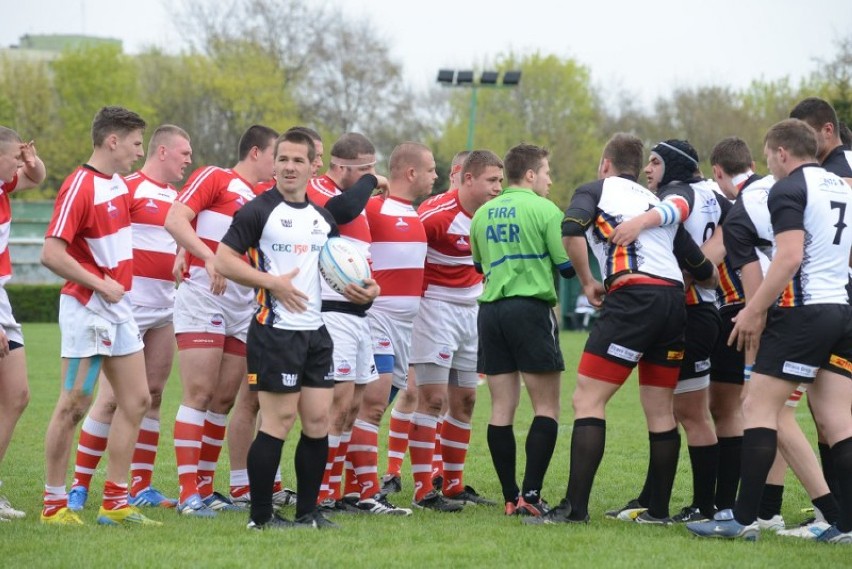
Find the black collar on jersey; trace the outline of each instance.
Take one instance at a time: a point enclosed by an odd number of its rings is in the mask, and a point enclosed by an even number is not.
[[[821,168],[821,166],[816,162],[811,162],[809,163],[805,163],[794,169],[789,172],[788,175],[789,176],[807,167],[814,167]]]
[[[308,207],[309,203],[307,199],[304,200],[300,202],[292,202],[285,199],[281,200],[289,206],[298,209],[303,209],[307,207]]]
[[[82,167],[92,171],[102,176],[107,177],[111,177],[100,171],[95,168],[87,163],[86,163],[82,165]]]
[[[622,173],[623,174],[618,174],[617,177],[623,178],[633,182],[637,182],[637,177],[630,174],[626,174]]]

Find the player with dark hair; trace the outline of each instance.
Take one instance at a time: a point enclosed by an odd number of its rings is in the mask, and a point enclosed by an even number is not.
[[[558,430],[561,373],[565,367],[559,343],[558,326],[553,309],[557,299],[553,275],[555,266],[566,279],[575,276],[561,241],[561,210],[546,198],[551,184],[548,150],[531,144],[519,144],[508,151],[503,161],[509,187],[478,210],[471,221],[471,248],[475,267],[486,276],[484,291],[479,300],[478,329],[479,337],[478,372],[486,374],[492,403],[487,435],[491,457],[501,485],[507,514],[540,515],[543,509],[541,491],[555,446]],[[516,479],[516,448],[513,424],[521,393],[522,378],[532,403],[534,416],[526,439],[526,465],[522,487],[518,487]]]
[[[733,267],[727,254],[723,262],[719,265],[720,281],[717,298],[720,305],[721,328],[719,340],[711,357],[711,365],[709,395],[709,409],[713,420],[719,446],[719,455],[716,483],[715,505],[718,510],[733,507],[739,480],[743,425],[741,400],[744,384],[751,371],[751,357],[747,367],[745,354],[728,345],[727,340],[733,327],[733,319],[744,306],[745,298],[744,287],[739,275],[739,267]],[[743,140],[736,137],[728,137],[717,143],[711,152],[710,159],[714,179],[728,200],[738,200],[746,189],[769,188],[774,181],[771,177],[764,179],[754,173],[754,163],[749,148]]]
[[[132,200],[130,215],[133,228],[133,288],[130,296],[134,316],[145,344],[144,350],[147,382],[151,399],[151,407],[142,422],[131,466],[130,503],[135,506],[175,507],[176,501],[163,496],[151,483],[160,430],[160,409],[163,391],[172,367],[175,340],[172,322],[175,288],[171,272],[175,262],[176,243],[163,226],[167,212],[178,194],[171,184],[182,180],[186,169],[191,163],[192,152],[189,135],[181,128],[174,125],[162,125],[154,131],[149,141],[146,162],[140,170],[125,178]],[[108,436],[115,411],[115,399],[109,382],[101,380],[95,402],[83,422],[76,454],[74,480],[68,496],[68,507],[73,511],[81,510],[87,501],[89,485],[107,445]]]
[[[730,341],[745,349],[759,345],[748,393],[743,405],[745,420],[740,488],[734,509],[718,512],[713,521],[688,524],[688,529],[700,537],[755,539],[760,535],[757,520],[761,494],[776,453],[779,412],[800,383],[807,383],[812,409],[826,436],[838,475],[840,510],[839,521],[821,534],[816,540],[837,543],[852,543],[852,415],[849,410],[852,406],[852,312],[845,289],[852,238],[843,217],[852,200],[852,190],[843,180],[815,164],[818,145],[814,130],[799,119],[787,119],[768,129],[763,150],[771,173],[778,180],[767,196],[776,250],[762,283],[737,317]],[[825,219],[839,219],[837,225],[826,224]]]
[[[719,337],[721,322],[715,304],[717,292],[688,283],[686,292],[687,320],[685,335],[686,346],[678,383],[674,392],[674,414],[686,433],[693,480],[693,502],[673,516],[671,521],[684,522],[710,518],[715,512],[714,505],[719,449],[715,431],[709,416],[708,390],[710,383],[711,355]],[[670,139],[655,145],[645,171],[650,189],[656,192],[662,203],[659,207],[619,225],[611,238],[613,244],[626,245],[637,228],[642,229],[654,226],[680,223],[695,242],[703,246],[705,253],[715,265],[721,264],[724,256],[719,227],[731,205],[716,189],[714,183],[702,179],[697,152],[687,140]],[[648,506],[653,483],[649,467],[642,493],[623,508],[607,512],[607,516],[627,521],[633,520]]]
[[[134,162],[143,156],[142,142],[145,122],[138,114],[121,107],[104,107],[96,114],[92,127],[93,152],[88,162],[71,173],[60,189],[41,255],[42,263],[56,274],[66,279],[60,298],[59,322],[62,339],[62,390],[47,429],[45,444],[46,480],[41,523],[70,525],[83,524],[82,520],[68,508],[65,479],[75,426],[90,404],[92,391],[102,367],[114,393],[117,407],[107,448],[108,455],[103,500],[97,520],[100,525],[136,524],[159,525],[128,504],[127,477],[140,424],[150,405],[142,342],[127,292],[132,286],[131,196],[120,173],[129,173]]]
[[[722,367],[721,381],[730,382],[738,377],[742,383],[711,383],[711,389],[724,387],[734,421],[715,417],[721,447],[723,442],[722,431],[736,426],[739,434],[737,448],[742,449],[742,423],[741,398],[745,379],[750,376],[755,353],[745,354],[726,342],[733,328],[733,319],[753,296],[763,278],[763,270],[771,258],[774,244],[767,201],[768,194],[775,181],[772,176],[761,177],[753,173],[751,154],[745,142],[737,138],[727,138],[717,144],[711,156],[715,178],[726,195],[737,199],[723,227],[726,255],[724,268],[720,267],[720,273],[727,274],[731,282],[740,283],[735,287],[744,301],[722,307],[723,333],[713,357],[713,374]],[[814,539],[823,531],[836,521],[839,514],[839,506],[829,490],[811,445],[796,421],[795,411],[807,386],[800,385],[787,401],[778,418],[779,452],[768,475],[763,491],[757,521],[761,530],[777,531],[781,535]],[[784,457],[790,457],[789,462],[811,498],[820,519],[806,522],[799,527],[785,530],[781,510],[787,463]],[[740,474],[741,452],[734,456],[720,456],[720,479],[717,485],[717,510],[733,508]],[[726,279],[723,275],[720,289],[726,289]],[[736,473],[736,479],[729,480]]]
[[[247,356],[250,388],[257,393],[260,406],[261,426],[249,452],[248,467],[252,501],[248,529],[282,528],[305,526],[323,529],[336,526],[319,513],[317,501],[327,450],[329,411],[333,395],[332,340],[322,320],[318,255],[329,237],[337,235],[336,224],[328,212],[306,199],[306,188],[315,155],[315,148],[309,136],[299,132],[286,132],[274,144],[276,187],[262,194],[237,213],[217,252],[216,267],[226,277],[256,289],[257,309],[249,327]],[[283,444],[299,414],[302,432],[295,454],[297,489],[296,519],[292,522],[274,514],[272,499],[275,473],[280,461]],[[349,284],[344,295],[354,303],[368,303],[373,297],[363,288]],[[251,267],[242,262],[245,254],[251,259]]]
[[[625,381],[635,367],[639,367],[640,397],[649,430],[652,489],[648,510],[635,517],[638,523],[665,524],[680,448],[680,438],[672,408],[673,390],[677,383],[684,354],[685,302],[680,260],[703,286],[715,285],[717,271],[676,223],[641,230],[636,240],[625,246],[614,244],[610,238],[616,226],[664,204],[652,193],[636,183],[644,145],[636,136],[616,133],[605,146],[599,168],[598,181],[581,186],[575,192],[562,224],[563,242],[586,295],[593,306],[601,307],[600,315],[593,325],[580,362],[573,402],[575,420],[572,428],[570,470],[566,496],[558,506],[538,517],[524,519],[528,524],[585,523],[589,521],[588,504],[593,482],[604,451],[606,430],[605,405]],[[589,267],[587,247],[591,247],[602,270],[604,284],[595,280]],[[630,170],[618,170],[614,164],[622,164]]]
[[[239,140],[239,162],[230,170],[209,165],[195,171],[170,209],[165,222],[166,228],[186,254],[186,269],[176,294],[174,320],[183,393],[174,428],[174,440],[180,487],[178,510],[183,515],[210,517],[218,510],[239,510],[229,498],[214,491],[213,481],[218,459],[225,437],[227,418],[245,376],[246,336],[254,308],[252,289],[238,283],[230,283],[214,269],[215,252],[236,211],[255,197],[254,189],[260,181],[270,179],[273,173],[275,130],[261,125],[252,125]],[[250,436],[229,436],[230,452],[245,454],[246,450],[234,447],[249,444]]]
[[[845,147],[841,138],[840,124],[835,110],[829,102],[816,97],[809,97],[798,103],[790,112],[790,118],[796,118],[804,121],[816,131],[818,147],[816,157],[821,166],[828,171],[843,178],[852,178],[852,151]]]
[[[228,430],[230,469],[230,498],[235,505],[248,509],[251,499],[248,482],[247,460],[248,448],[257,428],[259,407],[257,394],[249,390],[249,385],[243,382],[228,423]],[[323,146],[320,134],[313,129],[305,126],[295,126],[285,131],[303,134],[312,140],[316,153],[311,164],[311,175],[315,177],[323,165]],[[275,506],[280,507],[294,504],[296,500],[296,492],[283,486],[280,470],[276,471],[273,499]],[[275,178],[258,183],[252,191],[258,195],[276,186]],[[239,444],[232,444],[236,438]]]
[[[852,150],[847,150],[842,143],[837,115],[836,111],[828,101],[815,97],[809,97],[799,102],[790,112],[790,118],[801,119],[815,130],[817,137],[817,147],[816,158],[822,168],[842,178],[846,178],[848,183],[852,183]],[[817,423],[818,447],[825,477],[833,494],[837,495],[839,489],[836,471],[833,462],[833,457],[821,426]],[[852,296],[852,268],[850,268],[850,279],[847,285],[847,294]],[[811,406],[810,398],[808,399],[809,409]]]

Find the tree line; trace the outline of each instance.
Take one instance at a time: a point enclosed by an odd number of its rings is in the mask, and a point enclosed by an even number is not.
[[[50,173],[38,197],[53,198],[65,176],[90,154],[89,128],[92,117],[101,106],[117,103],[139,112],[151,124],[176,123],[191,133],[195,165],[210,164],[228,166],[236,161],[237,139],[248,126],[257,122],[281,130],[300,123],[321,131],[329,146],[341,133],[355,129],[371,137],[383,157],[401,140],[418,140],[433,147],[441,176],[435,187],[445,187],[449,160],[467,144],[470,91],[436,87],[418,93],[405,83],[402,65],[369,18],[343,17],[338,8],[305,0],[234,0],[212,3],[201,0],[178,0],[174,22],[189,46],[176,55],[151,47],[132,57],[111,44],[67,50],[51,62],[0,56],[0,123],[18,131],[24,138],[34,139]],[[832,61],[816,62],[812,74],[796,83],[788,77],[756,80],[742,90],[723,85],[707,85],[676,89],[646,110],[636,105],[630,92],[606,97],[592,79],[592,69],[578,60],[541,53],[498,53],[489,67],[496,70],[521,69],[523,81],[514,89],[479,89],[474,147],[491,149],[500,154],[522,140],[550,148],[553,180],[552,200],[566,206],[574,187],[595,177],[602,143],[615,131],[633,132],[651,144],[667,138],[687,138],[699,151],[705,176],[711,173],[706,159],[717,140],[735,134],[747,141],[761,164],[762,135],[804,96],[820,96],[832,102],[843,121],[852,125],[852,37],[837,42],[837,55]]]

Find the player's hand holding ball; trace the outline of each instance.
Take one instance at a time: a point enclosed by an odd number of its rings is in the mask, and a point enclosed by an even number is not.
[[[343,295],[351,302],[355,304],[365,304],[370,302],[376,298],[380,293],[380,288],[376,281],[371,278],[365,278],[363,287],[353,283],[349,283],[343,290]]]

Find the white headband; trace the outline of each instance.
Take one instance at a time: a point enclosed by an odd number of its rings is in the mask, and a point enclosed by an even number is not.
[[[377,163],[375,159],[373,161],[365,163],[357,163],[357,159],[346,159],[332,156],[331,163],[332,164],[343,167],[350,167],[357,168],[373,166]]]

